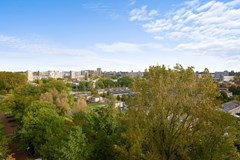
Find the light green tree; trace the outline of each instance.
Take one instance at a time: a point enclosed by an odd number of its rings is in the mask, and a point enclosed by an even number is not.
[[[44,159],[55,159],[59,160],[62,159],[69,160],[73,160],[77,159],[82,160],[86,159],[88,156],[89,150],[86,137],[82,132],[82,130],[80,126],[67,125],[64,118],[57,113],[56,108],[52,103],[44,101],[34,101],[29,107],[25,109],[25,112],[23,118],[23,123],[21,128],[18,134],[21,139],[21,142],[27,144],[25,145],[32,144],[36,152],[36,153]]]

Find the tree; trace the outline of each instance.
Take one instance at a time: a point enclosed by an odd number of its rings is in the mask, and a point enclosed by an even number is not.
[[[40,100],[45,101],[51,102],[51,103],[55,104],[57,111],[60,115],[68,115],[70,113],[71,109],[71,108],[68,101],[69,101],[67,93],[63,92],[59,92],[56,90],[50,90],[50,91],[45,93],[41,95]]]
[[[26,85],[27,83],[27,79],[25,75],[17,73],[7,72],[0,72],[0,94],[1,92],[4,93],[9,92],[11,90],[17,87],[22,85]]]
[[[90,155],[89,159],[94,160],[113,160],[121,157],[116,147],[123,143],[123,138],[122,140],[121,135],[125,130],[126,132],[126,128],[125,126],[121,124],[120,117],[123,115],[119,111],[109,107],[110,108],[103,109],[101,112],[97,113],[90,110],[82,110],[74,115],[74,124],[81,126],[88,140],[88,141],[91,145],[92,151]]]
[[[43,154],[45,158],[50,159],[63,160],[61,159],[68,160],[85,160],[88,158],[89,154],[91,151],[87,142],[86,136],[82,133],[82,130],[80,126],[73,126],[71,127],[64,127],[65,132],[55,133],[56,136],[49,138],[49,140],[42,148]]]
[[[228,97],[227,93],[223,91],[220,91],[220,95],[219,98],[223,103],[228,101],[229,98]]]
[[[115,81],[110,80],[112,79],[106,78],[102,80],[104,81],[103,82],[104,86],[108,88],[114,87],[117,85],[113,82]]]
[[[131,77],[125,76],[123,77],[118,79],[118,81],[117,81],[120,86],[123,87],[130,87],[133,81],[133,79],[129,78]]]
[[[47,155],[44,149],[44,145],[46,145],[52,137],[59,137],[56,135],[61,135],[62,132],[64,132],[64,119],[57,114],[55,106],[51,103],[44,101],[34,101],[30,106],[25,109],[22,121],[22,126],[19,131],[18,133],[20,138],[22,142],[26,147],[30,142],[34,147],[36,152],[42,156],[43,156]]]
[[[181,65],[176,65],[175,69],[168,69],[163,66],[153,66],[146,70],[143,78],[137,78],[133,85],[133,89],[136,94],[129,106],[128,119],[127,118],[128,130],[126,134],[126,138],[131,144],[127,145],[125,155],[131,159],[161,159],[165,160],[182,159],[234,159],[237,155],[234,143],[236,137],[235,126],[221,121],[221,111],[217,108],[218,104],[215,98],[219,95],[216,85],[213,80],[205,69],[205,75],[201,78],[195,78],[193,68],[184,69]],[[225,136],[226,132],[229,136]]]
[[[79,86],[78,86],[80,91],[89,91],[90,89],[90,83],[86,81],[81,81],[79,82]]]
[[[121,99],[121,98],[118,94],[116,98],[119,102]]]
[[[230,88],[229,86],[229,91],[233,93],[233,95],[240,95],[240,87],[239,86],[235,87],[236,86],[231,86]]]
[[[97,86],[94,88],[100,89],[101,88],[105,88],[105,86],[102,80],[101,79],[97,81],[95,85]]]
[[[29,106],[30,106],[33,101],[39,100],[40,96],[42,92],[42,90],[40,86],[33,86],[29,84],[27,85],[26,85],[15,88],[14,93],[14,100],[15,104],[12,109],[13,113],[15,114],[15,118],[21,123],[22,117],[24,113],[24,110]]]
[[[87,106],[86,100],[82,98],[78,98],[78,99],[73,109],[73,112],[76,113],[78,112],[83,108]]]
[[[81,127],[77,126],[66,126],[64,118],[57,114],[55,106],[51,103],[44,101],[34,101],[29,107],[25,109],[25,113],[23,117],[23,125],[18,133],[21,140],[25,145],[32,144],[36,152],[36,154],[40,155],[43,159],[54,159],[61,160],[59,159],[73,160],[78,159],[83,160],[87,158],[88,154],[88,150],[87,140],[82,132]]]
[[[0,159],[2,159],[6,158],[8,153],[9,153],[8,144],[8,140],[5,136],[3,128],[3,126],[0,121]]]
[[[44,93],[52,89],[55,89],[59,92],[65,92],[69,91],[69,89],[65,83],[61,80],[58,80],[50,78],[48,79],[44,82],[44,81],[43,79],[43,83],[40,87],[42,88],[43,92]]]

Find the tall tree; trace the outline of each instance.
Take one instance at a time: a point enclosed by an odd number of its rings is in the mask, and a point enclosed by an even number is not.
[[[27,79],[25,75],[23,74],[8,72],[0,72],[0,92],[4,93],[5,90],[5,93],[19,86],[27,84]]]
[[[163,66],[153,66],[146,70],[143,78],[138,78],[133,85],[133,89],[136,94],[129,106],[130,107],[128,115],[128,129],[126,136],[131,145],[126,147],[127,152],[126,153],[130,159],[161,159],[165,160],[184,159],[234,159],[237,154],[234,145],[234,139],[236,138],[236,134],[234,131],[234,126],[226,123],[222,123],[220,118],[221,114],[217,106],[216,98],[219,94],[216,85],[208,74],[207,69],[203,78],[195,78],[193,68],[184,69],[181,65],[176,65],[175,69],[168,69]],[[203,152],[214,148],[218,148],[218,152]],[[224,136],[226,132],[230,136]],[[220,147],[224,143],[226,147]],[[215,131],[211,132],[212,128]],[[228,148],[227,151],[223,148]],[[222,125],[216,125],[220,123]]]
[[[32,145],[38,155],[45,159],[52,159],[61,160],[59,159],[73,160],[78,159],[83,160],[88,157],[88,150],[87,140],[85,136],[82,132],[81,126],[67,126],[63,117],[57,114],[54,104],[44,101],[34,101],[29,107],[25,109],[25,113],[23,117],[23,124],[18,134],[21,139],[23,143]]]
[[[50,90],[50,91],[45,93],[41,95],[40,100],[45,101],[51,102],[51,103],[55,104],[57,111],[60,115],[66,115],[70,113],[71,109],[70,104],[69,106],[69,101],[67,93],[63,92],[58,92],[58,91],[54,89],[55,90]]]

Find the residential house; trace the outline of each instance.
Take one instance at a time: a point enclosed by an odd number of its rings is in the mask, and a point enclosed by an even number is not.
[[[240,113],[240,105],[238,101],[234,100],[232,100],[232,101],[224,103],[223,105],[222,103],[222,109],[223,111],[228,113],[234,116],[239,118],[240,117],[236,114],[239,113]]]

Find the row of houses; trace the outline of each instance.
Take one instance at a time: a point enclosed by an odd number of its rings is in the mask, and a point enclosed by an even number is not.
[[[76,92],[72,92],[70,93],[74,95],[74,99],[77,100],[78,98],[82,98],[86,100],[89,103],[97,103],[101,104],[104,103],[109,102],[109,99],[99,96],[95,96],[90,94],[91,93],[82,93]],[[115,101],[114,104],[115,108],[119,108],[120,111],[121,109],[121,111],[125,109],[127,106],[125,102],[121,101]]]
[[[240,105],[239,101],[235,100],[233,100],[228,102],[227,102],[223,104],[222,105],[222,109],[223,111],[228,113],[235,117],[240,118],[240,116],[238,115],[240,112]]]
[[[112,88],[98,89],[97,92],[99,95],[106,94],[111,94],[115,97],[119,96],[122,97],[123,95],[127,95],[132,96],[134,95],[134,91],[133,93],[128,87],[121,87],[119,88]]]

